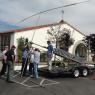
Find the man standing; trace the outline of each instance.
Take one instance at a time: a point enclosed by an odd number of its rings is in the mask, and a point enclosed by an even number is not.
[[[47,49],[48,49],[47,54],[47,58],[48,70],[51,70],[52,68],[52,64],[53,52],[53,47],[50,41],[47,41],[48,46]]]
[[[38,78],[38,65],[40,62],[40,50],[36,48],[35,47],[34,56],[34,60],[33,64],[34,70],[34,77],[37,78]]]
[[[2,68],[0,74],[0,76],[4,75],[6,71],[7,64],[6,63],[6,58],[5,54],[8,50],[9,49],[8,46],[5,46],[5,48],[3,52],[2,59]]]
[[[12,79],[13,77],[14,65],[15,55],[14,51],[16,47],[13,45],[12,45],[10,50],[9,50],[5,53],[6,57],[6,61],[8,69],[7,74],[7,82],[12,83],[13,83]]]
[[[23,48],[22,53],[22,65],[21,72],[21,76],[25,76],[26,74],[27,67],[28,63],[28,50],[25,46],[25,48]]]
[[[32,75],[34,74],[34,69],[33,71],[34,67],[33,65],[34,61],[34,51],[33,46],[30,50],[29,56],[30,54],[30,59],[29,70],[29,74]]]

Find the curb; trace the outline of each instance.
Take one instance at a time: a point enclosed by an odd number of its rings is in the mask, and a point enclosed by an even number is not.
[[[21,67],[23,66],[14,66],[14,70],[21,70]],[[39,65],[38,68],[47,67],[47,65]],[[29,65],[28,64],[27,69],[29,69]]]

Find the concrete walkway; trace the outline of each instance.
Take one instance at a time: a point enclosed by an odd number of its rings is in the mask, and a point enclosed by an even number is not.
[[[16,63],[15,64],[14,70],[21,70],[21,62],[20,64]],[[42,67],[46,67],[47,66],[46,63],[40,63],[38,67],[41,68]],[[0,60],[0,71],[2,67],[2,62]],[[27,70],[29,67],[28,65]]]
[[[15,65],[14,70],[21,70],[21,66],[16,66]],[[48,65],[38,65],[38,68],[46,67]],[[27,69],[29,69],[29,66],[27,66]]]

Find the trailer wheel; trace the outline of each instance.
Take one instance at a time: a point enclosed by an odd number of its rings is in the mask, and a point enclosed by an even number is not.
[[[76,68],[73,72],[73,76],[76,78],[78,78],[80,74],[80,71],[77,69]]]
[[[82,76],[85,77],[88,75],[88,71],[85,67],[82,71]]]

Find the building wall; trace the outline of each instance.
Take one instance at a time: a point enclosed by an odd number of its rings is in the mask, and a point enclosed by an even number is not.
[[[11,35],[10,46],[10,47],[15,44],[14,37],[15,39],[14,34],[16,33],[12,33]]]
[[[17,31],[14,35],[14,43],[17,47],[17,39],[21,37],[28,38],[30,42],[31,41],[35,43],[43,46],[47,46],[47,29],[50,29],[48,28],[44,28],[42,29],[32,30],[20,32],[17,33]],[[39,46],[34,45],[32,46],[37,47]],[[44,49],[40,47],[39,47],[40,49]],[[33,35],[34,35],[34,36],[33,37]]]
[[[11,36],[12,36],[12,33],[4,33],[0,34],[0,58],[2,54],[3,49],[4,51],[5,46],[9,46],[10,48],[10,44],[13,44],[13,42],[12,43],[9,41],[13,41],[13,39]]]
[[[47,34],[47,30],[51,28],[49,27],[44,27],[46,28],[42,28],[34,30],[30,30],[21,32],[17,32],[13,35],[12,36],[12,41],[11,41],[13,44],[13,41],[16,46],[17,46],[17,39],[21,37],[27,38],[30,40],[28,41],[33,41],[35,43],[43,46],[47,46],[48,35]],[[72,38],[75,40],[74,42],[74,46],[73,44],[69,49],[69,52],[73,54],[74,54],[76,47],[79,43],[80,45],[80,41],[83,39],[84,35],[83,35],[76,30],[72,28],[73,27],[66,25],[68,24],[61,25],[61,29],[60,27],[61,31],[64,27],[65,28],[71,31],[71,33],[70,33]],[[32,46],[37,47],[43,50],[46,50],[42,48],[35,45]],[[55,26],[53,27],[58,27],[56,26]],[[34,34],[34,38],[33,36]],[[77,42],[77,45],[76,44]]]

